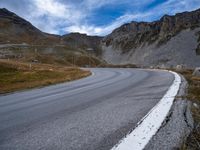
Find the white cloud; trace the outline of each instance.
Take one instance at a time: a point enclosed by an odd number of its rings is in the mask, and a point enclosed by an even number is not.
[[[123,3],[125,3],[130,0],[125,0],[121,1],[117,0],[83,0],[81,4],[83,7],[86,7],[86,9],[91,10],[93,10],[101,7],[106,5],[110,5],[118,3],[118,4]]]
[[[97,27],[93,25],[87,25],[86,21],[86,17],[91,16],[89,15],[93,12],[92,11],[105,5],[117,3],[117,0],[86,0],[82,1],[79,5],[74,6],[73,3],[62,3],[58,1],[54,0],[33,0],[35,8],[34,6],[33,8],[34,10],[29,17],[29,20],[33,20],[32,22],[39,28],[43,30],[44,31],[56,34],[60,32],[58,30],[69,32],[75,32],[86,33],[92,35],[101,35],[105,34],[100,32],[110,32],[108,31],[110,27],[106,27],[106,30],[103,30],[104,27]],[[65,26],[58,29],[59,25]],[[43,20],[45,17],[46,21]],[[130,0],[125,0],[124,2]]]
[[[74,32],[75,30],[75,28],[78,32],[85,33],[92,35],[104,35],[109,34],[113,30],[118,27],[125,23],[135,20],[151,21],[152,18],[156,18],[159,19],[159,17],[164,15],[165,14],[169,14],[173,15],[179,12],[187,11],[191,11],[199,8],[200,6],[200,1],[198,0],[193,0],[193,2],[192,2],[189,0],[182,0],[180,3],[179,0],[169,0],[159,5],[148,11],[134,14],[126,14],[118,18],[113,22],[112,23],[107,25],[107,26],[98,27],[92,26],[82,26],[81,28],[77,27],[73,27],[66,28],[66,31],[71,32],[69,31]]]
[[[67,9],[67,5],[62,4],[54,0],[34,0],[34,2],[39,12],[39,13],[44,14],[48,14],[52,16],[63,18],[65,18],[65,14],[66,16],[69,12],[68,7]]]
[[[85,33],[91,35],[93,35],[101,33],[102,29],[103,28],[93,26],[89,25],[91,26],[87,25],[79,25],[81,26],[75,25],[71,25],[73,26],[66,27],[64,30],[68,32],[74,32]]]
[[[65,31],[70,32],[76,32],[85,33],[91,35],[105,35],[110,33],[116,28],[127,22],[129,22],[133,20],[138,18],[142,18],[146,17],[150,15],[150,13],[145,13],[143,14],[126,14],[118,18],[113,22],[112,23],[105,26],[99,26],[101,27],[88,25],[75,26],[77,25],[73,26],[70,26],[65,28]]]
[[[77,32],[86,33],[90,35],[105,35],[109,33],[116,28],[123,24],[134,20],[139,21],[151,21],[157,19],[165,14],[173,14],[187,10],[190,11],[196,9],[200,6],[200,0],[167,0],[159,5],[153,6],[149,11],[147,6],[157,0],[122,0],[124,1],[116,0],[55,0],[21,0],[17,1],[9,0],[1,0],[0,7],[5,7],[12,11],[13,11],[28,20],[34,25],[43,31],[51,33],[62,34],[65,32]],[[120,6],[124,5],[129,6],[126,12],[121,16],[117,18],[109,24],[100,26],[95,25],[95,23],[92,24],[87,20],[92,18],[95,11],[104,6],[115,7],[116,5]]]
[[[152,12],[152,14],[156,16],[160,15],[169,14],[173,15],[180,12],[187,11],[191,11],[199,8],[200,6],[200,0],[180,0],[182,1],[178,0],[170,0],[166,1],[166,2],[159,5],[148,11]]]
[[[75,7],[71,4],[62,3],[56,0],[32,0],[32,4],[31,11],[30,15],[27,17],[34,25],[43,31],[55,34],[59,34],[62,26],[68,26],[72,24],[80,24],[80,23],[85,16],[81,11],[78,11],[76,7]]]
[[[165,14],[169,14],[173,15],[178,12],[182,12],[186,10],[190,11],[196,9],[200,6],[200,1],[198,0],[192,0],[194,2],[191,2],[191,0],[183,0],[180,3],[179,0],[169,0],[157,6],[145,12],[133,13],[134,14],[128,13],[123,15],[118,18],[110,24],[102,26],[86,25],[79,25],[81,26],[73,25],[65,28],[65,31],[70,32],[75,32],[86,33],[90,35],[104,35],[108,34],[118,27],[125,23],[135,20],[151,21],[153,17],[158,19]],[[147,2],[143,3],[145,2],[141,3],[139,0],[135,0],[134,6],[135,5],[143,5],[147,4]],[[151,2],[155,0],[153,0],[152,1],[148,1]],[[99,1],[103,2],[100,0],[99,0]]]

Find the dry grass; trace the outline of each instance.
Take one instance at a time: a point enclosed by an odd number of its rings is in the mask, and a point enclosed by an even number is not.
[[[195,126],[192,132],[183,145],[181,149],[184,150],[199,150],[200,148],[200,108],[198,108],[193,105],[192,110],[192,114],[194,119],[195,125]],[[188,92],[187,99],[191,101],[199,106],[200,106],[200,77],[196,77],[192,75],[192,70],[185,70],[180,72],[187,80],[189,85],[188,88]]]
[[[66,81],[69,81],[81,78],[90,75],[90,71],[84,71],[78,68],[72,67],[65,67],[57,65],[39,64],[29,64],[20,62],[4,60],[0,60],[0,93],[5,93],[14,91],[19,90],[36,87],[49,85]]]
[[[84,51],[75,49],[65,46],[57,46],[50,48],[48,46],[42,45],[34,45],[30,46],[20,46],[8,47],[4,50],[6,50],[6,53],[5,58],[8,59],[13,59],[25,62],[30,62],[34,60],[38,60],[38,62],[48,64],[63,65],[72,66],[76,65],[77,66],[87,66],[94,67],[99,65],[103,62],[100,59],[95,56],[95,54],[89,54]],[[4,51],[3,47],[0,51]]]
[[[105,64],[101,63],[103,64],[99,65],[99,67],[106,68],[138,68],[138,66],[134,64],[123,64],[119,65],[109,64],[103,63]]]

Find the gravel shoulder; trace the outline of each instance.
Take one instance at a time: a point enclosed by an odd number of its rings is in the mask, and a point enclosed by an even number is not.
[[[192,115],[190,110],[191,106],[191,103],[186,99],[187,87],[188,86],[187,82],[182,75],[182,81],[181,86],[179,90],[179,92],[175,100],[174,104],[165,121],[157,133],[150,141],[145,148],[145,150],[160,150],[160,149],[164,150],[168,150],[179,149],[182,145],[186,137],[189,135],[193,128],[193,120]]]

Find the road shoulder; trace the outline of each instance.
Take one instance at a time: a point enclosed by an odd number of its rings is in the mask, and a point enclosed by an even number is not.
[[[173,105],[169,113],[158,132],[152,138],[148,144],[146,145],[145,150],[161,150],[159,149],[166,150],[179,149],[181,146],[186,137],[189,135],[192,130],[193,126],[193,121],[192,116],[190,111],[191,103],[185,99],[188,85],[187,82],[184,78],[185,77],[181,76],[181,83],[180,88]]]

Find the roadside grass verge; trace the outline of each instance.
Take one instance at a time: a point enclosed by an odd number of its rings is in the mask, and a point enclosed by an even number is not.
[[[191,109],[194,121],[194,128],[190,135],[189,136],[183,144],[181,150],[199,150],[200,148],[200,77],[196,77],[192,75],[192,70],[185,70],[183,71],[179,71],[179,73],[183,75],[186,79],[188,82],[188,90],[187,99],[193,102],[192,109]]]
[[[99,65],[99,67],[106,68],[138,68],[140,67],[134,64],[123,64],[119,65],[121,64],[117,65],[113,64],[108,64],[104,63],[104,64]]]
[[[20,62],[4,60],[0,60],[0,94],[21,90],[29,88],[40,87],[52,84],[75,80],[81,78],[88,76],[91,74],[89,71],[82,70],[76,67],[66,67],[59,65],[39,64],[29,64]]]

